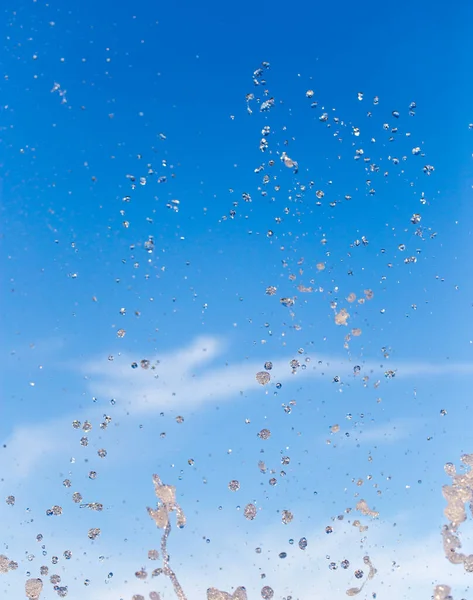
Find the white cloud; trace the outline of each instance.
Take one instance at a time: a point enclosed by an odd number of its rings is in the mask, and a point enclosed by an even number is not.
[[[407,377],[423,375],[427,375],[430,377],[450,375],[469,375],[473,373],[473,363],[459,363],[446,360],[441,363],[431,363],[420,361],[399,362],[396,368],[400,377]]]
[[[244,361],[231,365],[222,365],[222,356],[226,347],[218,337],[196,338],[187,348],[171,352],[159,358],[159,364],[155,364],[156,358],[150,361],[156,368],[146,370],[139,367],[133,371],[130,366],[135,359],[122,354],[117,360],[96,359],[84,365],[84,373],[91,377],[90,385],[92,393],[123,399],[133,399],[133,411],[138,412],[152,412],[175,406],[179,409],[190,407],[195,408],[207,402],[214,403],[229,399],[239,394],[260,387],[254,376],[262,369],[263,361]],[[331,378],[337,374],[347,381],[353,378],[353,367],[356,363],[338,358],[314,356],[305,364],[305,357],[297,356],[302,364],[294,373],[289,363],[292,358],[273,360],[272,381],[285,382],[315,377]],[[362,364],[361,372],[382,377],[387,369],[395,371],[398,378],[417,376],[442,376],[448,374],[468,374],[473,372],[473,364],[452,363],[432,364],[421,362],[400,362],[393,364],[386,362],[384,367],[369,361]],[[221,359],[217,366],[216,359]]]
[[[148,357],[155,369],[130,368],[134,358],[122,355],[112,361],[101,358],[90,360],[82,369],[88,379],[91,393],[95,396],[119,399],[121,406],[131,405],[136,416],[142,413],[156,413],[165,408],[175,408],[179,411],[189,408],[195,409],[207,403],[221,403],[253,389],[261,388],[254,375],[262,369],[263,361],[242,361],[232,365],[224,363],[222,358],[227,346],[221,338],[209,336],[195,339],[189,346],[165,353],[157,358]],[[67,416],[37,424],[19,425],[6,440],[7,450],[0,455],[0,467],[11,481],[27,477],[41,461],[55,453],[63,453],[71,446],[70,423],[76,416]],[[347,360],[313,357],[309,363],[304,363],[304,357],[299,356],[301,363],[306,365],[305,371],[300,367],[295,374],[289,364],[292,357],[273,361],[272,382],[300,381],[308,378],[321,377],[329,381],[336,375],[353,378],[353,363]],[[390,366],[400,377],[426,375],[466,374],[473,371],[473,364],[445,363],[441,365],[408,362]],[[412,425],[410,420],[399,420],[370,429],[366,426],[359,438],[366,442],[393,442],[407,436]],[[364,362],[361,373],[371,371],[382,376],[384,367]],[[99,416],[102,410],[96,407],[89,411],[88,417]],[[32,439],[35,445],[35,452],[31,451]]]
[[[371,426],[369,422],[363,425],[363,429],[359,433],[355,430],[351,435],[363,443],[394,443],[406,438],[419,427],[422,425],[422,420],[414,418],[398,418],[384,423]]]
[[[69,442],[64,419],[56,419],[37,424],[21,425],[15,428],[5,443],[5,447],[0,455],[0,468],[5,479],[10,482],[28,477],[40,463],[53,454],[60,453],[67,447]]]
[[[150,360],[152,368],[132,370],[130,366],[135,360],[129,356],[120,356],[119,360],[94,360],[83,366],[84,373],[91,376],[90,386],[94,393],[113,398],[129,399],[133,398],[133,412],[147,412],[157,411],[170,406],[176,406],[179,410],[190,406],[194,408],[205,402],[218,402],[260,386],[255,378],[257,371],[261,370],[261,365],[253,362],[243,362],[233,365],[211,366],[212,361],[223,355],[224,345],[220,339],[209,337],[196,339],[189,347],[172,352],[158,358],[160,363],[156,364],[156,358]],[[287,361],[280,361],[274,364],[273,372],[288,371]]]

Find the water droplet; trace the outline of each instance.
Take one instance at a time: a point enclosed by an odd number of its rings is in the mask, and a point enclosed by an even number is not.
[[[268,384],[271,378],[270,374],[266,371],[261,371],[256,374],[256,379],[259,384],[264,385]]]
[[[245,506],[244,511],[244,515],[248,520],[252,520],[255,519],[257,513],[257,509],[255,505],[250,503]]]
[[[288,510],[283,510],[281,519],[283,524],[289,524],[293,519],[294,518],[292,512],[291,512]]]
[[[362,578],[364,574],[362,570],[356,570],[354,574],[357,579],[361,579]]]
[[[270,438],[271,434],[270,430],[266,429],[262,429],[257,435],[258,435],[258,437],[264,440],[266,440]]]
[[[98,528],[91,528],[90,530],[89,528],[88,535],[89,539],[94,540],[101,534],[101,530]]]
[[[238,480],[231,480],[228,485],[229,490],[234,491],[234,492],[239,490],[240,488],[240,484]]]

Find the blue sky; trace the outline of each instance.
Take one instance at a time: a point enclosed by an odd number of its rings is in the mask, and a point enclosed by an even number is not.
[[[19,562],[19,570],[0,577],[0,596],[17,595],[28,573],[37,578],[40,566],[70,547],[74,558],[56,566],[71,597],[109,600],[168,589],[164,580],[140,582],[133,575],[140,567],[155,568],[146,558],[148,549],[159,546],[159,534],[144,510],[155,503],[151,473],[176,488],[189,525],[171,534],[173,564],[190,598],[203,598],[210,585],[230,591],[243,584],[253,599],[269,584],[278,598],[304,598],[318,586],[319,594],[342,599],[368,553],[379,572],[358,597],[398,598],[431,593],[435,583],[453,584],[459,598],[468,584],[461,567],[453,568],[442,555],[444,464],[471,450],[469,425],[472,340],[471,229],[472,90],[466,78],[473,44],[467,30],[472,10],[465,1],[448,13],[440,3],[402,3],[388,10],[374,2],[287,6],[242,3],[232,8],[221,3],[156,5],[140,0],[122,9],[113,3],[7,2],[3,9],[1,177],[3,273],[3,370],[1,495],[16,495],[14,507],[1,503],[2,553]],[[78,507],[70,498],[74,490],[106,507],[99,515]],[[94,424],[86,449],[71,424],[74,419]],[[267,360],[274,363],[270,385],[261,387],[254,377]],[[360,497],[381,514],[376,521],[354,512]],[[250,501],[259,508],[255,522],[246,521],[241,512]],[[253,85],[253,74],[265,60],[264,85]],[[334,322],[340,308],[350,312],[347,327]],[[65,510],[60,517],[46,517],[45,510],[57,504]],[[280,523],[283,509],[295,512],[291,525]],[[347,558],[352,566],[346,571],[327,567]],[[103,529],[97,542],[86,538],[90,527]],[[362,534],[350,524],[356,517],[370,528]],[[282,161],[284,151],[298,166],[297,174]],[[236,494],[226,488],[231,478],[242,483]],[[272,430],[269,441],[256,437],[263,427]],[[113,419],[105,431],[98,428],[105,414]],[[304,535],[310,544],[304,553],[296,545]],[[275,105],[265,113],[259,106],[271,97]],[[283,307],[280,298],[295,298],[294,307]],[[58,595],[48,583],[42,599]],[[157,368],[145,370],[138,365],[144,358]],[[35,537],[44,534],[45,558]],[[267,138],[268,150],[260,152],[261,137]],[[422,215],[418,226],[410,222],[414,213]],[[245,97],[254,94],[249,115]],[[302,364],[292,375],[290,360]],[[361,336],[344,337],[359,327]]]

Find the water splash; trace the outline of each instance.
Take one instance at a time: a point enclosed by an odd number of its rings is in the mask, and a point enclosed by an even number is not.
[[[463,564],[465,571],[469,572],[473,572],[473,554],[468,555],[458,551],[462,546],[458,533],[460,525],[467,520],[467,514],[465,506],[468,503],[473,516],[473,454],[461,456],[461,460],[468,470],[462,474],[457,474],[455,466],[451,463],[445,464],[445,471],[452,479],[452,485],[447,485],[443,486],[442,491],[443,495],[447,502],[447,506],[443,511],[449,522],[449,523],[443,527],[442,534],[444,551],[447,559],[453,564]]]
[[[163,563],[163,574],[167,576],[172,582],[176,595],[179,600],[188,600],[176,576],[169,563],[169,555],[167,551],[167,541],[171,531],[170,512],[176,512],[177,525],[182,528],[186,522],[185,515],[176,500],[176,490],[175,486],[166,485],[162,483],[158,475],[154,474],[153,479],[156,495],[158,499],[158,504],[156,510],[148,507],[148,513],[155,522],[157,527],[164,530],[161,540],[161,551]]]

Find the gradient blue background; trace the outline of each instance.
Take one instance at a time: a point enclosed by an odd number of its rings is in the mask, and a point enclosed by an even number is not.
[[[442,519],[443,464],[471,450],[470,393],[472,339],[471,218],[473,93],[469,78],[473,45],[469,31],[473,8],[467,3],[400,2],[393,6],[376,2],[298,3],[154,3],[138,1],[128,4],[80,2],[7,2],[3,4],[1,69],[2,349],[4,355],[0,429],[7,451],[19,427],[36,428],[58,419],[57,437],[69,436],[82,465],[81,450],[69,423],[98,411],[117,414],[113,443],[121,458],[113,463],[113,450],[95,437],[93,448],[107,447],[111,459],[101,493],[110,500],[110,510],[101,515],[104,532],[121,519],[138,548],[144,532],[130,521],[136,515],[149,527],[143,507],[153,502],[150,474],[157,471],[167,483],[178,484],[191,523],[194,503],[211,515],[224,501],[228,479],[244,480],[251,492],[242,504],[258,498],[273,517],[285,497],[304,506],[306,520],[314,519],[312,501],[317,490],[317,513],[327,521],[345,508],[344,489],[367,472],[367,454],[380,456],[369,469],[384,485],[381,498],[372,490],[370,500],[390,525],[399,511],[417,509],[407,520],[409,533],[439,531]],[[129,368],[130,393],[111,409],[108,396],[94,401],[94,376],[84,379],[89,363],[106,364],[111,353],[117,361],[166,358],[200,336],[226,340],[227,347],[209,365],[192,367],[196,376],[231,365],[287,359],[310,356],[343,360],[341,389],[329,376],[266,390],[248,390],[224,403],[214,389],[200,406],[163,404],[164,416],[136,413],[132,393],[136,371]],[[49,456],[36,472],[34,503],[29,480],[17,481],[15,457],[3,458],[0,491],[20,497],[17,506],[1,508],[7,537],[16,537],[23,508],[34,506],[38,518],[67,491],[60,485],[69,467],[69,454]],[[262,443],[255,434],[271,422],[272,462],[290,444],[293,470],[273,491],[256,468]],[[353,366],[379,364],[381,373],[393,363],[400,376],[368,389],[353,374]],[[343,348],[347,328],[335,326],[329,303],[335,299],[352,314],[349,325],[364,331]],[[276,101],[270,113],[246,112],[245,95],[267,88]],[[368,427],[405,428],[397,442],[384,444],[362,439]],[[271,157],[258,151],[263,126],[271,125],[270,148],[276,166],[257,175],[253,170]],[[376,296],[363,306],[346,305],[344,297],[371,288]],[[363,162],[352,159],[361,146],[381,170],[368,176]],[[333,423],[343,424],[337,450],[324,442]],[[254,87],[251,74],[267,60],[266,86]],[[324,293],[302,294],[295,288],[313,277]],[[410,216],[419,211],[426,239],[416,238]],[[282,150],[299,163],[297,176],[278,159]],[[265,173],[277,175],[264,198],[258,188]],[[126,175],[147,176],[147,184],[132,191]],[[278,298],[297,295],[293,319]],[[317,118],[325,111],[344,122],[329,128]],[[73,517],[62,528],[76,536],[78,524]],[[402,365],[418,365],[420,370],[402,378]],[[319,106],[311,110],[306,90],[313,89]],[[400,128],[393,143],[382,123]],[[156,243],[152,255],[142,247],[150,234]],[[279,405],[297,399],[290,417]],[[304,275],[290,282],[303,256]],[[322,206],[316,207],[315,189],[325,190]],[[361,235],[368,238],[369,246],[350,247]],[[430,178],[421,171],[426,163],[436,167]],[[264,295],[268,285],[279,287],[275,297]],[[414,118],[407,113],[410,102],[418,104]],[[404,265],[405,256],[417,256],[417,264]],[[51,90],[57,81],[67,100]],[[165,206],[178,198],[179,213]],[[115,334],[121,326],[128,332],[120,341]],[[408,158],[393,166],[388,156]],[[181,427],[173,419],[178,413],[186,417]],[[323,260],[327,269],[319,273],[314,265]],[[251,193],[252,203],[242,202],[244,192]],[[352,126],[361,128],[361,137],[353,137]],[[425,157],[410,152],[420,145]],[[300,184],[315,186],[301,194]]]

